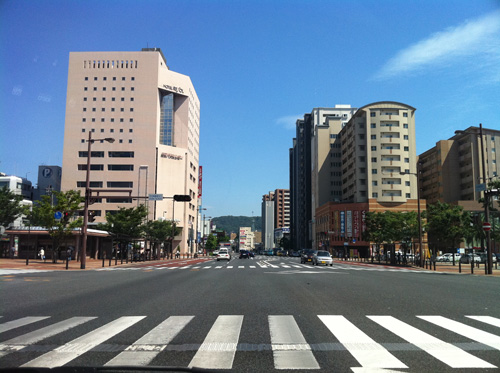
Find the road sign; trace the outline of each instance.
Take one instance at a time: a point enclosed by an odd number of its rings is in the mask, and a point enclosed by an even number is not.
[[[163,194],[149,194],[149,198],[147,198],[151,201],[162,201],[163,199]]]
[[[482,184],[476,184],[475,189],[476,193],[477,192],[485,191],[486,189],[486,184],[484,183],[480,183]]]
[[[488,222],[484,222],[483,225],[483,230],[486,231],[490,231],[491,229],[491,224]]]
[[[57,220],[61,220],[62,218],[62,213],[59,211],[58,211],[54,213],[54,218]]]

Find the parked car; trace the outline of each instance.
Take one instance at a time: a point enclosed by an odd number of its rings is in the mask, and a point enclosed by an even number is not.
[[[240,259],[249,259],[250,256],[248,251],[244,250],[240,250],[239,260]]]
[[[325,251],[317,251],[313,256],[313,265],[316,265],[323,264],[332,266],[333,262],[333,260],[329,252]]]
[[[479,255],[481,260],[480,262],[482,263],[486,263],[487,261],[487,253],[480,253],[476,254]],[[497,259],[496,255],[492,253],[492,263],[494,263],[498,260]]]
[[[301,256],[301,263],[313,262],[313,260],[314,254],[318,251],[316,250],[308,249],[310,250],[305,250]]]
[[[476,263],[477,262],[481,262],[481,259],[479,255],[475,254],[465,254],[461,256],[460,261],[462,263],[471,263],[472,261]]]
[[[222,260],[228,260],[228,262],[231,258],[230,253],[229,255],[228,249],[220,249],[218,252],[217,257],[217,261]]]
[[[461,255],[457,253],[454,254],[450,253],[446,253],[436,258],[436,261],[441,262],[452,262],[453,260],[453,255],[455,256],[455,260],[456,262],[460,260]]]

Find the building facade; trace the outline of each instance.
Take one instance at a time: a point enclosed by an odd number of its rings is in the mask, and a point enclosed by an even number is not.
[[[41,196],[46,195],[51,196],[52,192],[57,191],[57,192],[61,191],[61,187],[62,169],[60,166],[54,166],[40,165],[38,169],[38,181],[37,188],[34,189],[33,194],[33,200],[41,200]]]
[[[174,239],[174,248],[179,246],[182,252],[192,252],[194,244],[194,233],[196,229],[199,161],[200,103],[193,85],[189,77],[170,70],[160,48],[146,48],[138,52],[70,52],[69,65],[61,190],[77,189],[84,193],[86,176],[89,135],[92,140],[90,174],[90,186],[94,197],[99,190],[99,196],[89,208],[95,212],[96,222],[103,222],[107,213],[113,213],[120,208],[128,208],[141,204],[146,204],[150,221],[160,218],[175,220],[178,227],[182,227],[182,235]],[[192,198],[191,202],[174,203],[173,195],[188,195]],[[150,194],[163,194],[163,200],[150,201],[146,198]],[[113,144],[103,140],[113,138]],[[108,194],[104,189],[113,190]]]
[[[261,206],[262,210],[261,212],[262,228],[262,236],[263,248],[267,250],[272,249],[274,246],[273,237],[274,239],[274,203],[273,199],[275,194],[271,192],[269,194],[263,195]]]
[[[421,194],[422,198],[427,200],[427,204],[442,202],[461,205],[468,211],[481,211],[485,208],[477,201],[484,196],[479,185],[497,178],[499,174],[500,154],[500,131],[483,128],[483,149],[481,146],[480,127],[470,127],[463,131],[456,131],[455,135],[447,140],[437,141],[436,146],[419,155]],[[483,158],[485,166],[485,176],[482,169]]]

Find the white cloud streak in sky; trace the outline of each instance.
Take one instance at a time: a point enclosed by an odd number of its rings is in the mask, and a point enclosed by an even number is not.
[[[449,65],[461,57],[473,57],[477,63],[483,66],[495,66],[500,60],[500,11],[496,11],[483,17],[467,21],[460,25],[438,32],[423,40],[400,51],[383,66],[374,76],[374,80],[384,80],[410,73],[417,73],[444,65]],[[497,67],[496,74],[500,73]]]
[[[285,129],[290,130],[294,130],[296,127],[296,121],[304,117],[304,115],[292,115],[288,116],[284,116],[277,119],[276,118],[276,123],[279,125],[283,126]]]

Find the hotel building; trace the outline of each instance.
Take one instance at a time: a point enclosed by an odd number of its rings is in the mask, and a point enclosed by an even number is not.
[[[96,215],[96,222],[104,222],[107,213],[113,213],[120,208],[128,208],[146,203],[150,221],[162,218],[176,221],[176,225],[183,228],[182,234],[175,238],[173,248],[180,247],[181,252],[192,251],[196,226],[198,198],[199,164],[200,103],[190,78],[169,69],[162,51],[157,48],[146,48],[136,52],[70,52],[68,81],[61,190],[80,189],[84,195],[86,175],[89,131],[93,139],[91,151],[90,184],[95,203],[89,205]],[[173,202],[173,195],[188,195],[192,198],[191,202]],[[163,194],[163,200],[151,201],[144,197],[150,194]],[[105,142],[105,138],[114,138],[114,143]]]

